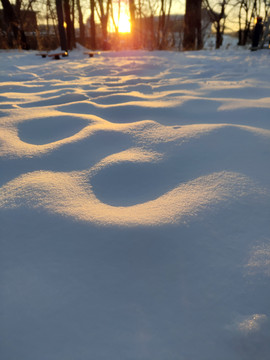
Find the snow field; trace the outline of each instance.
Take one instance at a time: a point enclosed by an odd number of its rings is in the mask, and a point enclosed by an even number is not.
[[[0,157],[1,281],[3,310],[0,331],[4,341],[3,358],[29,360],[109,359],[212,360],[268,359],[270,347],[269,295],[270,185],[270,95],[269,52],[264,50],[254,53],[239,50],[186,52],[107,52],[90,59],[79,49],[60,61],[38,58],[32,52],[0,51]]]

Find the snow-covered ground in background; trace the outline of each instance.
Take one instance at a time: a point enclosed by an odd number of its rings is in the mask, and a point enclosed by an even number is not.
[[[238,49],[239,51],[240,47],[236,44],[238,44],[238,37],[236,36],[232,36],[228,34],[224,34],[222,44],[220,48],[222,50],[230,50],[234,49],[234,50]],[[205,36],[203,40],[204,42],[204,49],[207,50],[214,50],[215,48],[216,38],[215,34],[212,34],[212,33],[207,36]],[[245,51],[250,48],[251,44],[248,44],[244,46],[241,46],[241,48],[245,50]]]
[[[270,352],[270,76],[269,68],[270,51],[264,50],[253,53],[243,50],[187,52],[106,52],[89,59],[81,50],[73,51],[69,57],[58,61],[39,57],[32,52],[0,51],[0,205],[1,359],[12,360],[268,360]]]

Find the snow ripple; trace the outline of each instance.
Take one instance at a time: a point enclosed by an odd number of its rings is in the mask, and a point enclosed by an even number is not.
[[[263,116],[258,127],[245,125],[235,115],[245,108],[245,100],[238,98],[230,99],[228,94],[240,95],[239,83],[224,75],[219,80],[220,68],[215,67],[217,59],[212,60],[213,68],[190,55],[182,59],[184,67],[178,63],[178,58],[173,55],[169,63],[165,57],[134,52],[105,55],[86,62],[80,58],[55,64],[53,70],[49,62],[44,62],[41,68],[37,60],[28,66],[17,66],[11,80],[4,77],[2,105],[7,108],[7,114],[1,118],[0,154],[15,165],[14,170],[8,169],[6,161],[1,165],[5,174],[0,199],[2,207],[19,206],[39,207],[78,219],[97,223],[125,225],[175,223],[196,215],[203,209],[210,209],[218,203],[225,203],[254,193],[256,188],[259,196],[269,180],[269,175],[262,172],[269,154],[267,143],[270,136]],[[250,96],[249,103],[250,110],[269,111],[268,97],[258,98],[263,93],[247,92],[255,83],[240,79],[241,85]],[[260,162],[250,161],[246,156],[250,148],[255,159],[263,154]],[[253,173],[262,174],[258,178],[253,179]],[[18,79],[24,79],[23,85],[18,85]]]
[[[73,50],[68,57],[59,61],[37,57],[31,52],[1,51],[0,92],[0,159],[1,285],[4,310],[1,319],[4,358],[37,360],[57,359],[173,359],[264,360],[269,358],[270,348],[269,280],[270,270],[269,222],[270,210],[270,135],[269,108],[270,90],[269,55],[268,50],[252,53],[246,51],[176,52],[107,52],[90,59],[80,50]]]

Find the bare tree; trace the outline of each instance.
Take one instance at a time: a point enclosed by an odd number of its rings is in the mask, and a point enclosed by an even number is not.
[[[109,17],[110,9],[112,5],[112,0],[107,0],[105,1],[101,0],[97,0],[96,5],[96,9],[100,20],[102,33],[103,47],[103,49],[107,49],[108,47],[108,21]]]
[[[42,21],[43,23],[45,18],[45,21],[46,25],[45,30],[46,28],[45,34],[39,38],[39,49],[50,49],[55,46],[56,46],[57,41],[59,44],[59,38],[57,28],[57,16],[56,9],[53,5],[52,1],[50,0],[46,0],[45,10],[40,9],[39,14],[41,17],[44,11],[44,18],[43,16]]]
[[[119,24],[121,9],[121,0],[118,0],[117,3],[113,3],[113,6],[111,8],[111,18],[116,36],[118,36],[119,28]],[[115,12],[117,13],[116,18],[115,17]]]
[[[270,1],[268,0],[263,0],[264,14],[264,16],[263,16],[265,20],[269,17],[267,16],[270,16]]]
[[[158,26],[157,41],[157,45],[159,50],[163,50],[166,46],[167,34],[168,25],[170,20],[170,15],[172,4],[172,0],[161,0],[160,5],[160,10]]]
[[[225,11],[228,4],[229,4],[230,0],[223,0],[219,3],[216,3],[213,5],[210,4],[209,0],[203,0],[205,6],[208,12],[210,19],[213,24],[216,31],[216,46],[215,44],[216,49],[220,48],[222,46],[225,27],[226,17]]]
[[[251,32],[251,24],[255,22],[254,21],[259,13],[258,8],[259,3],[260,5],[260,1],[256,0],[240,0],[239,5],[238,19],[239,27],[239,40],[238,44],[241,45],[246,45],[247,42]]]
[[[148,0],[146,6],[147,7],[145,13],[148,15],[145,20],[146,29],[145,29],[144,33],[148,35],[147,38],[147,46],[152,50],[154,49],[159,42],[158,39],[158,35],[156,29],[155,22],[155,18],[156,14],[158,14],[159,3],[158,1]]]

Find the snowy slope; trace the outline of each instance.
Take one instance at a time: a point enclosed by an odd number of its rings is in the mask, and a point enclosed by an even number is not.
[[[0,167],[1,313],[0,330],[2,342],[0,352],[3,360],[108,360],[268,360],[270,351],[270,221],[270,91],[269,50],[253,53],[243,50],[185,52],[107,52],[90,59],[79,49],[60,61],[37,57],[33,52],[0,51]]]

